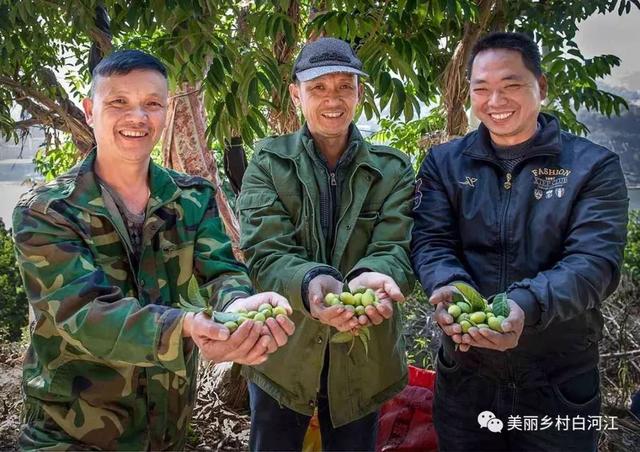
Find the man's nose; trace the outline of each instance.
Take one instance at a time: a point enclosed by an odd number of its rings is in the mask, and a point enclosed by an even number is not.
[[[341,100],[341,94],[339,90],[337,89],[328,89],[325,98],[325,103],[334,104],[338,104]]]
[[[506,99],[502,92],[502,90],[498,89],[492,91],[489,98],[489,102],[488,102],[490,106],[497,106],[501,105],[505,103]]]
[[[138,121],[146,121],[148,118],[148,113],[145,108],[141,105],[135,105],[130,107],[127,112],[127,119]]]

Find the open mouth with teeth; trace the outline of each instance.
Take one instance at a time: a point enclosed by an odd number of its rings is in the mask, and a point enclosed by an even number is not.
[[[322,116],[329,119],[333,119],[340,118],[345,113],[341,112],[326,112],[322,113]]]
[[[497,113],[490,113],[490,117],[495,121],[503,121],[507,119],[513,115],[514,113],[512,110],[511,112]]]
[[[149,133],[145,131],[127,130],[122,130],[118,132],[120,133],[119,134],[127,138],[139,138],[146,137]]]

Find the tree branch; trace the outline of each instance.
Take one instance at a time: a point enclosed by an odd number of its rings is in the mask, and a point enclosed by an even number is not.
[[[0,83],[15,94],[18,102],[26,108],[34,118],[42,120],[46,117],[52,118],[57,117],[65,126],[62,130],[71,134],[74,142],[83,155],[94,146],[94,139],[92,131],[84,120],[84,116],[80,109],[71,102],[60,84],[56,80],[51,71],[47,69],[50,73],[43,70],[41,74],[45,80],[57,93],[56,97],[60,104],[46,95],[31,86],[26,86],[19,82],[7,77],[0,75]],[[61,126],[60,122],[53,120],[51,125]]]

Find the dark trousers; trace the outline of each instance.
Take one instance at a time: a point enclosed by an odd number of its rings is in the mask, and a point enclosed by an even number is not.
[[[277,401],[253,383],[249,383],[249,389],[251,416],[250,451],[300,451],[311,417],[279,405]],[[374,412],[362,418],[338,428],[334,428],[331,422],[327,397],[320,395],[318,399],[318,411],[323,451],[374,451],[377,428],[378,413]]]
[[[438,356],[438,366],[433,414],[440,451],[576,451],[585,452],[597,450],[598,428],[589,428],[591,416],[599,416],[601,403],[598,371],[596,367],[561,384],[539,384],[529,387],[504,380],[498,380],[479,375],[478,372],[462,368],[458,364],[445,362],[441,350]],[[478,417],[485,411],[489,411],[504,424],[501,432],[493,432],[487,427],[481,428]],[[581,417],[585,422],[585,429],[581,430]],[[574,417],[578,423],[575,431]],[[485,418],[491,418],[490,414],[484,414]],[[568,417],[568,424],[563,423]],[[558,426],[558,416],[561,420]]]

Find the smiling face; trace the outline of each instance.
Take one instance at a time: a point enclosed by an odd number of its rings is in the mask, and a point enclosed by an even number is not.
[[[540,110],[541,101],[546,97],[547,87],[546,79],[543,75],[538,77],[525,66],[520,52],[506,49],[489,49],[477,54],[473,62],[470,80],[470,96],[473,113],[488,129],[494,143],[504,146],[519,144],[531,138],[536,131],[538,114]]]
[[[92,98],[84,100],[83,105],[87,122],[93,129],[97,144],[98,158],[106,163],[115,161],[143,163],[148,162],[153,147],[159,141],[165,122],[168,93],[167,80],[158,71],[146,70],[135,70],[123,75],[100,76],[95,82],[95,90]]]
[[[357,76],[353,74],[341,73],[330,73],[308,81],[291,84],[289,88],[292,99],[295,105],[301,107],[302,112],[312,136],[317,140],[343,138],[347,136],[350,125],[355,115],[356,109],[362,93],[362,88],[358,86]]]

